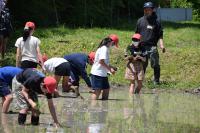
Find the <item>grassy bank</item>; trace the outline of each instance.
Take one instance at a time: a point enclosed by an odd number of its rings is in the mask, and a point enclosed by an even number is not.
[[[167,52],[164,54],[160,52],[161,77],[162,85],[156,87],[163,88],[182,89],[189,88],[195,88],[200,86],[200,68],[199,70],[200,62],[200,34],[200,23],[190,22],[183,23],[164,23],[164,39]],[[41,51],[51,57],[59,56],[62,57],[66,54],[77,52],[83,52],[87,53],[92,50],[96,50],[97,45],[98,45],[102,38],[112,33],[117,34],[120,38],[120,46],[118,49],[114,48],[111,51],[111,63],[119,68],[119,70],[115,76],[110,77],[111,82],[126,84],[129,82],[124,79],[125,63],[123,56],[125,47],[131,42],[130,38],[133,33],[135,24],[130,25],[126,24],[116,28],[80,28],[72,29],[62,26],[55,28],[38,28],[36,31],[35,36],[39,37],[42,42],[41,47]],[[15,50],[14,45],[15,41],[20,35],[21,31],[17,30],[10,40],[6,59],[2,62],[1,66],[8,65],[15,65]],[[148,88],[153,88],[152,81],[153,73],[152,69],[148,67],[145,80],[145,86]]]

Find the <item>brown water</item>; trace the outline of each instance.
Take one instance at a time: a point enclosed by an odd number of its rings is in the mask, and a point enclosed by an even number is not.
[[[17,114],[1,114],[0,118],[1,120],[0,133],[15,133],[52,132],[65,133],[63,132],[76,133],[144,133],[200,133],[200,96],[196,95],[188,94],[181,92],[174,91],[169,93],[165,91],[161,92],[155,91],[153,93],[150,91],[144,91],[144,93],[140,95],[129,96],[127,88],[120,88],[111,90],[109,100],[105,101],[98,100],[94,101],[90,100],[90,94],[85,91],[86,90],[81,90],[83,96],[85,100],[78,98],[72,98],[70,94],[61,94],[64,96],[59,98],[54,99],[55,104],[59,121],[64,127],[57,130],[51,126],[52,120],[44,97],[40,98],[41,111],[42,113],[40,117],[40,126],[30,126],[30,115],[27,116],[26,126],[19,126],[17,123]]]

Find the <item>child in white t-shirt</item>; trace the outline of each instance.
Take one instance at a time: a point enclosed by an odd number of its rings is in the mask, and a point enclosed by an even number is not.
[[[94,91],[91,97],[93,100],[98,99],[100,94],[101,94],[101,91],[103,91],[102,94],[102,98],[103,100],[107,100],[109,96],[109,92],[110,86],[109,84],[107,75],[108,73],[115,74],[115,70],[116,71],[110,64],[109,66],[109,49],[111,46],[115,46],[118,47],[118,42],[119,40],[117,36],[113,34],[109,36],[108,37],[103,39],[100,44],[96,52],[95,57],[94,63],[91,69],[91,82],[92,88]]]
[[[24,29],[23,37],[18,38],[15,44],[15,47],[17,47],[16,58],[16,66],[19,67],[24,68],[22,69],[29,68],[37,68],[38,63],[40,62],[43,68],[43,66],[42,55],[41,55],[39,46],[41,42],[37,37],[32,36],[34,32],[35,28],[35,24],[32,22],[26,22]]]
[[[68,84],[70,73],[70,64],[66,59],[57,57],[53,57],[55,58],[51,58],[45,61],[44,59],[44,68],[46,72],[54,74],[54,78],[56,79],[57,83],[57,89],[58,87],[59,82],[61,78],[62,77],[63,77],[62,84],[63,91],[64,90],[68,88]],[[60,96],[59,95],[58,91],[56,91],[55,96],[56,97]]]

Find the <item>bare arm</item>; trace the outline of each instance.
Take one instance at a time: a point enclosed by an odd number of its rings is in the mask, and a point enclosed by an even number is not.
[[[42,59],[42,54],[41,54],[39,46],[37,48],[37,55],[38,59],[43,71],[45,71],[44,67],[44,63]]]
[[[37,110],[37,104],[31,99],[30,99],[26,88],[23,86],[21,93],[22,93],[26,100],[27,102],[28,100],[28,102],[31,106],[32,108]]]
[[[126,60],[128,61],[133,60],[133,56],[126,56],[125,59]]]
[[[139,59],[143,61],[144,63],[146,61],[146,57],[143,57],[139,55],[138,54],[135,58],[137,59],[135,60]]]
[[[20,67],[21,65],[21,49],[19,48],[17,48],[16,55],[16,67]]]
[[[101,59],[99,62],[102,66],[106,68],[107,70],[113,74],[115,74],[115,70],[104,62],[104,59]]]
[[[51,99],[47,99],[49,109],[52,117],[54,121],[56,127],[60,126],[59,122],[58,122],[56,113],[54,103],[53,105],[53,100]]]
[[[163,53],[165,53],[165,51],[164,42],[162,38],[159,39],[160,47],[161,48]]]

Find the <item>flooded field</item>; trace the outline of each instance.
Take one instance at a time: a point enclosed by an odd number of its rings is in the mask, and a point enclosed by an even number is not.
[[[40,126],[30,126],[30,115],[27,116],[26,126],[19,126],[17,123],[17,113],[9,114],[1,114],[0,118],[1,120],[0,129],[0,133],[35,133],[39,132],[43,133],[52,132],[65,133],[63,132],[76,133],[200,133],[200,96],[181,92],[174,91],[174,93],[162,91],[153,91],[153,93],[150,91],[143,91],[144,93],[140,95],[129,96],[127,88],[122,89],[112,89],[108,101],[100,101],[102,100],[92,101],[90,99],[90,94],[85,91],[87,90],[81,90],[84,100],[79,98],[75,98],[71,97],[71,94],[62,94],[62,97],[54,99],[55,104],[59,121],[63,127],[57,130],[51,126],[52,124],[52,119],[49,112],[47,104],[44,97],[40,98],[41,111],[42,113],[40,116]]]

